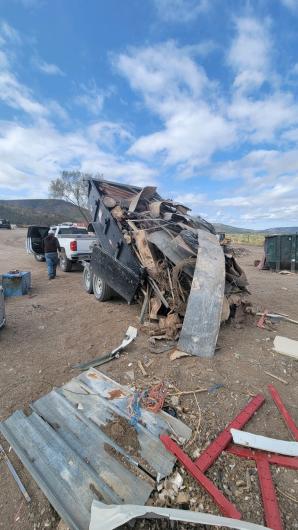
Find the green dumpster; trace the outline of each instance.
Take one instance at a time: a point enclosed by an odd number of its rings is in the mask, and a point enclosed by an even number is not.
[[[264,248],[265,251],[266,265],[269,269],[278,271],[281,270],[289,270],[293,272],[298,271],[298,233],[291,234],[284,234],[268,236],[265,237]]]

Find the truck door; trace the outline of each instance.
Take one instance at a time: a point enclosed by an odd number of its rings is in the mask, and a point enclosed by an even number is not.
[[[50,227],[42,226],[29,226],[27,233],[26,248],[28,253],[32,253],[37,257],[43,258],[44,254],[42,242],[44,238],[48,233]]]

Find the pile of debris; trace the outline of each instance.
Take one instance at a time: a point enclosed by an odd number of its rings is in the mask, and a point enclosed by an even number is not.
[[[247,280],[245,274],[237,262],[233,254],[224,244],[220,245],[213,226],[201,217],[191,217],[189,208],[175,201],[162,199],[154,187],[137,188],[137,187],[90,179],[89,184],[89,206],[92,213],[94,229],[99,239],[99,247],[94,249],[91,264],[96,271],[96,262],[105,281],[117,292],[130,302],[137,297],[142,302],[141,323],[147,318],[155,324],[154,334],[173,339],[180,337],[178,348],[188,353],[203,356],[213,356],[220,322],[234,316],[237,308],[247,304]]]

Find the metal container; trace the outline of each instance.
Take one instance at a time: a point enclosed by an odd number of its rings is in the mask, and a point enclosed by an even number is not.
[[[10,297],[21,296],[29,293],[31,286],[31,272],[18,271],[16,272],[12,272],[6,273],[1,275],[1,281],[5,297]]]
[[[5,320],[6,322],[5,315],[5,305],[3,289],[0,285],[0,330],[5,324]]]
[[[269,269],[278,271],[281,270],[290,270],[293,272],[298,272],[298,233],[291,234],[286,234],[267,236],[265,237],[264,248],[266,261],[266,265]]]

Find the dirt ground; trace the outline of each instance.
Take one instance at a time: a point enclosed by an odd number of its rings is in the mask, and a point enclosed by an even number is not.
[[[119,298],[102,304],[84,291],[82,285],[82,274],[79,270],[68,273],[58,272],[58,278],[50,283],[47,279],[45,264],[37,262],[25,252],[25,230],[18,229],[10,231],[0,231],[0,273],[15,269],[32,271],[32,293],[28,296],[6,299],[7,325],[0,333],[0,421],[18,409],[28,409],[29,403],[70,379],[76,374],[70,367],[73,363],[91,359],[117,346],[121,341],[129,324],[139,327],[138,317],[140,310],[138,305],[129,306]],[[251,317],[247,322],[240,324],[227,323],[222,327],[218,341],[220,348],[213,359],[185,358],[170,362],[168,353],[155,354],[150,351],[146,333],[140,331],[137,340],[121,358],[104,366],[102,370],[123,384],[129,384],[134,371],[134,385],[145,389],[162,380],[184,391],[200,388],[209,388],[216,384],[223,386],[212,391],[197,394],[197,402],[192,394],[181,396],[177,408],[179,417],[197,433],[187,450],[192,457],[206,446],[246,403],[250,397],[261,391],[266,395],[266,403],[249,423],[246,430],[268,436],[291,440],[291,436],[269,395],[267,385],[273,382],[293,417],[298,423],[298,362],[272,351],[273,340],[276,333],[298,340],[298,325],[280,322],[268,330],[261,330],[256,325],[256,318]],[[9,455],[32,499],[29,505],[23,499],[4,462],[0,461],[0,528],[30,530],[40,528],[57,529],[59,518],[12,450]],[[262,249],[255,247],[246,247],[247,254],[237,258],[246,271],[250,283],[251,299],[254,307],[287,314],[294,319],[298,319],[298,275],[282,275],[254,268],[253,261],[261,257]],[[224,453],[207,474],[239,508],[244,519],[253,522],[264,523],[257,477],[253,463]],[[278,467],[272,469],[285,530],[298,529],[298,473]],[[183,477],[191,509],[218,513],[212,501],[195,482],[177,466]],[[141,373],[137,360],[147,363],[151,358],[153,362],[147,370],[148,377]],[[8,452],[8,443],[1,437],[2,444]],[[277,380],[264,372],[269,372],[285,381]],[[152,502],[159,502],[156,496]]]

